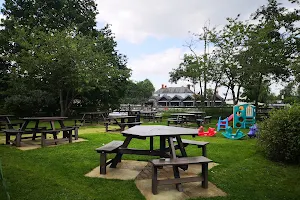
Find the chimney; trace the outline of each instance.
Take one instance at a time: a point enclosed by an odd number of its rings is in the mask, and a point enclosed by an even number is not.
[[[164,88],[164,84],[162,84],[161,88]]]

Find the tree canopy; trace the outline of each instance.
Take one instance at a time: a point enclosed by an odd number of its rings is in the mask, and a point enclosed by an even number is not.
[[[38,112],[50,107],[53,114],[60,110],[60,115],[67,115],[76,102],[82,106],[105,109],[118,107],[120,100],[125,94],[123,86],[129,81],[130,71],[126,66],[127,61],[126,57],[118,52],[116,48],[117,44],[108,25],[99,30],[95,28],[96,6],[94,0],[55,1],[57,0],[43,1],[39,0],[34,1],[6,0],[2,12],[5,17],[1,24],[0,36],[1,48],[1,72],[5,74],[5,79],[0,79],[9,86],[5,86],[6,107],[15,112],[21,112],[20,106],[12,105],[17,102],[25,106],[35,101],[31,99],[21,98],[34,91],[40,91],[34,93],[33,97],[43,99],[41,95],[51,97],[52,101],[43,103],[38,107],[33,112]]]
[[[234,104],[237,104],[241,96],[245,97],[248,101],[254,102],[257,106],[259,101],[266,102],[270,90],[269,86],[274,82],[295,80],[299,85],[300,75],[299,59],[300,37],[300,31],[299,24],[300,16],[299,1],[289,1],[294,7],[294,9],[289,9],[285,7],[276,0],[269,0],[267,5],[264,5],[259,8],[251,15],[249,20],[243,21],[239,20],[239,14],[235,19],[227,18],[227,24],[217,30],[216,28],[209,30],[203,27],[203,33],[197,34],[193,34],[197,40],[205,40],[204,52],[202,55],[196,54],[195,48],[188,46],[192,53],[184,55],[183,62],[179,64],[179,67],[170,72],[170,81],[174,82],[180,79],[185,79],[192,80],[193,84],[203,81],[213,83],[216,92],[218,87],[223,86],[227,87],[231,92]],[[206,52],[206,43],[213,44],[213,52]],[[199,78],[205,73],[205,80]],[[200,93],[203,87],[200,83]]]

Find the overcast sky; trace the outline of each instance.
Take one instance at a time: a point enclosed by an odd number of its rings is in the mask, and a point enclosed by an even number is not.
[[[99,13],[97,16],[97,27],[103,27],[106,23],[111,24],[112,31],[114,32],[118,43],[118,49],[120,53],[125,54],[128,58],[128,67],[132,69],[132,79],[136,81],[140,81],[147,78],[151,80],[157,90],[163,84],[170,86],[175,84],[168,83],[169,77],[169,72],[174,68],[178,67],[184,53],[189,51],[183,46],[190,36],[189,32],[200,33],[202,27],[209,19],[211,27],[225,25],[227,17],[235,17],[241,13],[241,19],[248,19],[251,14],[262,5],[267,3],[267,0],[216,0],[212,1],[196,0],[120,0],[96,0]],[[176,85],[182,86],[186,86],[188,82],[180,82]],[[273,92],[279,91],[278,87],[274,86],[272,88]],[[221,96],[225,89],[220,89]],[[199,51],[201,51],[202,45],[199,45]],[[4,0],[0,0],[1,4]]]
[[[184,53],[189,51],[183,46],[190,36],[189,32],[200,33],[203,26],[209,20],[211,28],[215,26],[220,27],[226,23],[226,18],[231,17],[233,18],[240,14],[242,20],[249,19],[250,14],[262,5],[267,3],[267,0],[216,0],[212,1],[196,0],[151,0],[97,0],[99,14],[97,17],[98,26],[100,27],[107,23],[112,25],[112,30],[115,34],[120,52],[128,56],[128,67],[132,69],[132,79],[138,81],[143,80],[147,78],[151,80],[157,90],[163,84],[170,86],[175,86],[169,82],[169,72],[174,68],[178,67]],[[281,87],[273,84],[272,91],[278,93]],[[187,82],[180,81],[177,85],[182,86],[186,86]],[[225,88],[219,88],[220,96],[225,92]],[[201,44],[199,50],[203,49]],[[287,2],[287,0],[278,2]]]

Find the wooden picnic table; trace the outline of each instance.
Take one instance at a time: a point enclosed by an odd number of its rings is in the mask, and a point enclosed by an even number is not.
[[[172,113],[171,116],[177,118],[177,119],[180,118],[184,120],[184,122],[194,122],[196,121],[196,117],[195,114],[187,113]]]
[[[157,111],[140,111],[141,116],[143,119],[147,119],[148,121],[153,120],[151,121],[155,121],[155,118]]]
[[[16,137],[16,145],[17,143],[19,147],[21,143],[21,139],[25,139],[32,138],[32,140],[35,140],[37,137],[36,133],[41,133],[48,130],[46,129],[48,128],[44,127],[40,127],[40,122],[49,122],[51,129],[48,129],[54,131],[53,133],[57,134],[60,130],[63,130],[63,138],[69,138],[69,142],[72,142],[72,134],[71,136],[69,135],[68,134],[70,130],[65,130],[66,128],[63,121],[68,118],[66,117],[25,117],[20,119],[24,120],[24,121],[20,129],[19,130],[18,134],[22,135],[23,134],[32,134],[32,137],[20,137],[22,136]],[[60,126],[61,129],[60,129],[56,131],[55,124],[56,121],[59,122]],[[34,122],[35,124],[34,128],[28,128],[28,124],[31,122]],[[46,138],[42,138],[42,147],[43,145],[44,147]],[[55,136],[54,139],[56,143],[57,138]]]
[[[27,127],[30,122],[35,122],[35,127],[33,127],[37,130],[39,130],[39,123],[42,122],[49,122],[52,130],[55,130],[55,121],[58,121],[61,127],[62,128],[66,127],[65,126],[63,122],[68,117],[26,117],[24,118],[20,118],[25,121],[24,122],[21,127],[20,129],[21,131],[25,131]]]
[[[162,158],[176,158],[176,149],[179,149],[182,157],[187,157],[187,154],[185,150],[185,146],[182,141],[181,136],[184,135],[184,136],[189,135],[194,136],[198,134],[197,129],[186,128],[165,126],[158,125],[156,126],[135,126],[126,130],[121,133],[125,136],[125,140],[119,149],[115,157],[112,161],[111,168],[116,168],[117,164],[121,161],[123,154],[135,154],[140,155],[159,156]],[[132,139],[146,139],[148,136],[150,139],[150,150],[135,149],[129,148],[128,147]],[[160,148],[157,150],[153,150],[153,137],[160,137]],[[173,168],[174,178],[179,177],[179,172],[178,167],[186,170],[188,166],[186,165],[184,166],[174,166]],[[173,140],[175,137],[177,141],[177,145],[174,144]],[[166,140],[169,146],[166,148]],[[179,183],[177,187],[181,187]]]
[[[136,124],[140,122],[139,121],[137,117],[138,116],[121,115],[110,115],[109,114],[108,119],[109,122],[104,123],[106,124],[106,129],[108,132],[108,126],[111,122],[112,119],[115,122],[112,122],[120,127],[119,131],[120,130],[124,130],[125,126],[128,125],[130,127],[135,126],[133,125],[138,125]],[[132,123],[132,126],[131,125]]]
[[[0,130],[2,129],[2,125],[7,126],[7,127],[12,129],[13,128],[12,124],[10,120],[10,117],[12,117],[15,115],[11,115],[7,114],[8,115],[0,115]]]
[[[99,123],[100,119],[101,120],[105,121],[105,117],[107,112],[97,111],[95,112],[82,112],[79,114],[83,115],[81,119],[76,119],[75,122],[76,125],[76,121],[80,121],[83,125],[88,122],[92,124],[94,122]]]

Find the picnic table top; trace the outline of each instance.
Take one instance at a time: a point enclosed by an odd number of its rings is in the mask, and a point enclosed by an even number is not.
[[[7,114],[8,115],[0,115],[0,117],[13,117],[15,115],[11,115]]]
[[[172,113],[171,116],[195,116],[195,114],[187,113]]]
[[[112,119],[116,119],[129,118],[136,118],[136,116],[121,115],[109,115],[108,118]]]
[[[157,113],[157,111],[140,111],[141,114],[150,114]]]
[[[79,114],[88,114],[93,115],[100,114],[104,114],[107,112],[99,111],[100,112],[96,111],[94,112],[82,112]]]
[[[195,114],[205,114],[205,112],[203,111],[190,111],[186,113]]]
[[[69,118],[67,117],[25,117],[20,119],[27,120],[48,120],[52,121],[53,119],[53,121],[58,120],[63,120]]]
[[[131,135],[147,137],[152,136],[167,136],[186,135],[196,135],[198,134],[198,130],[197,129],[187,128],[177,127],[158,125],[154,125],[150,126],[135,126],[126,130],[122,132],[122,134],[127,135]]]

